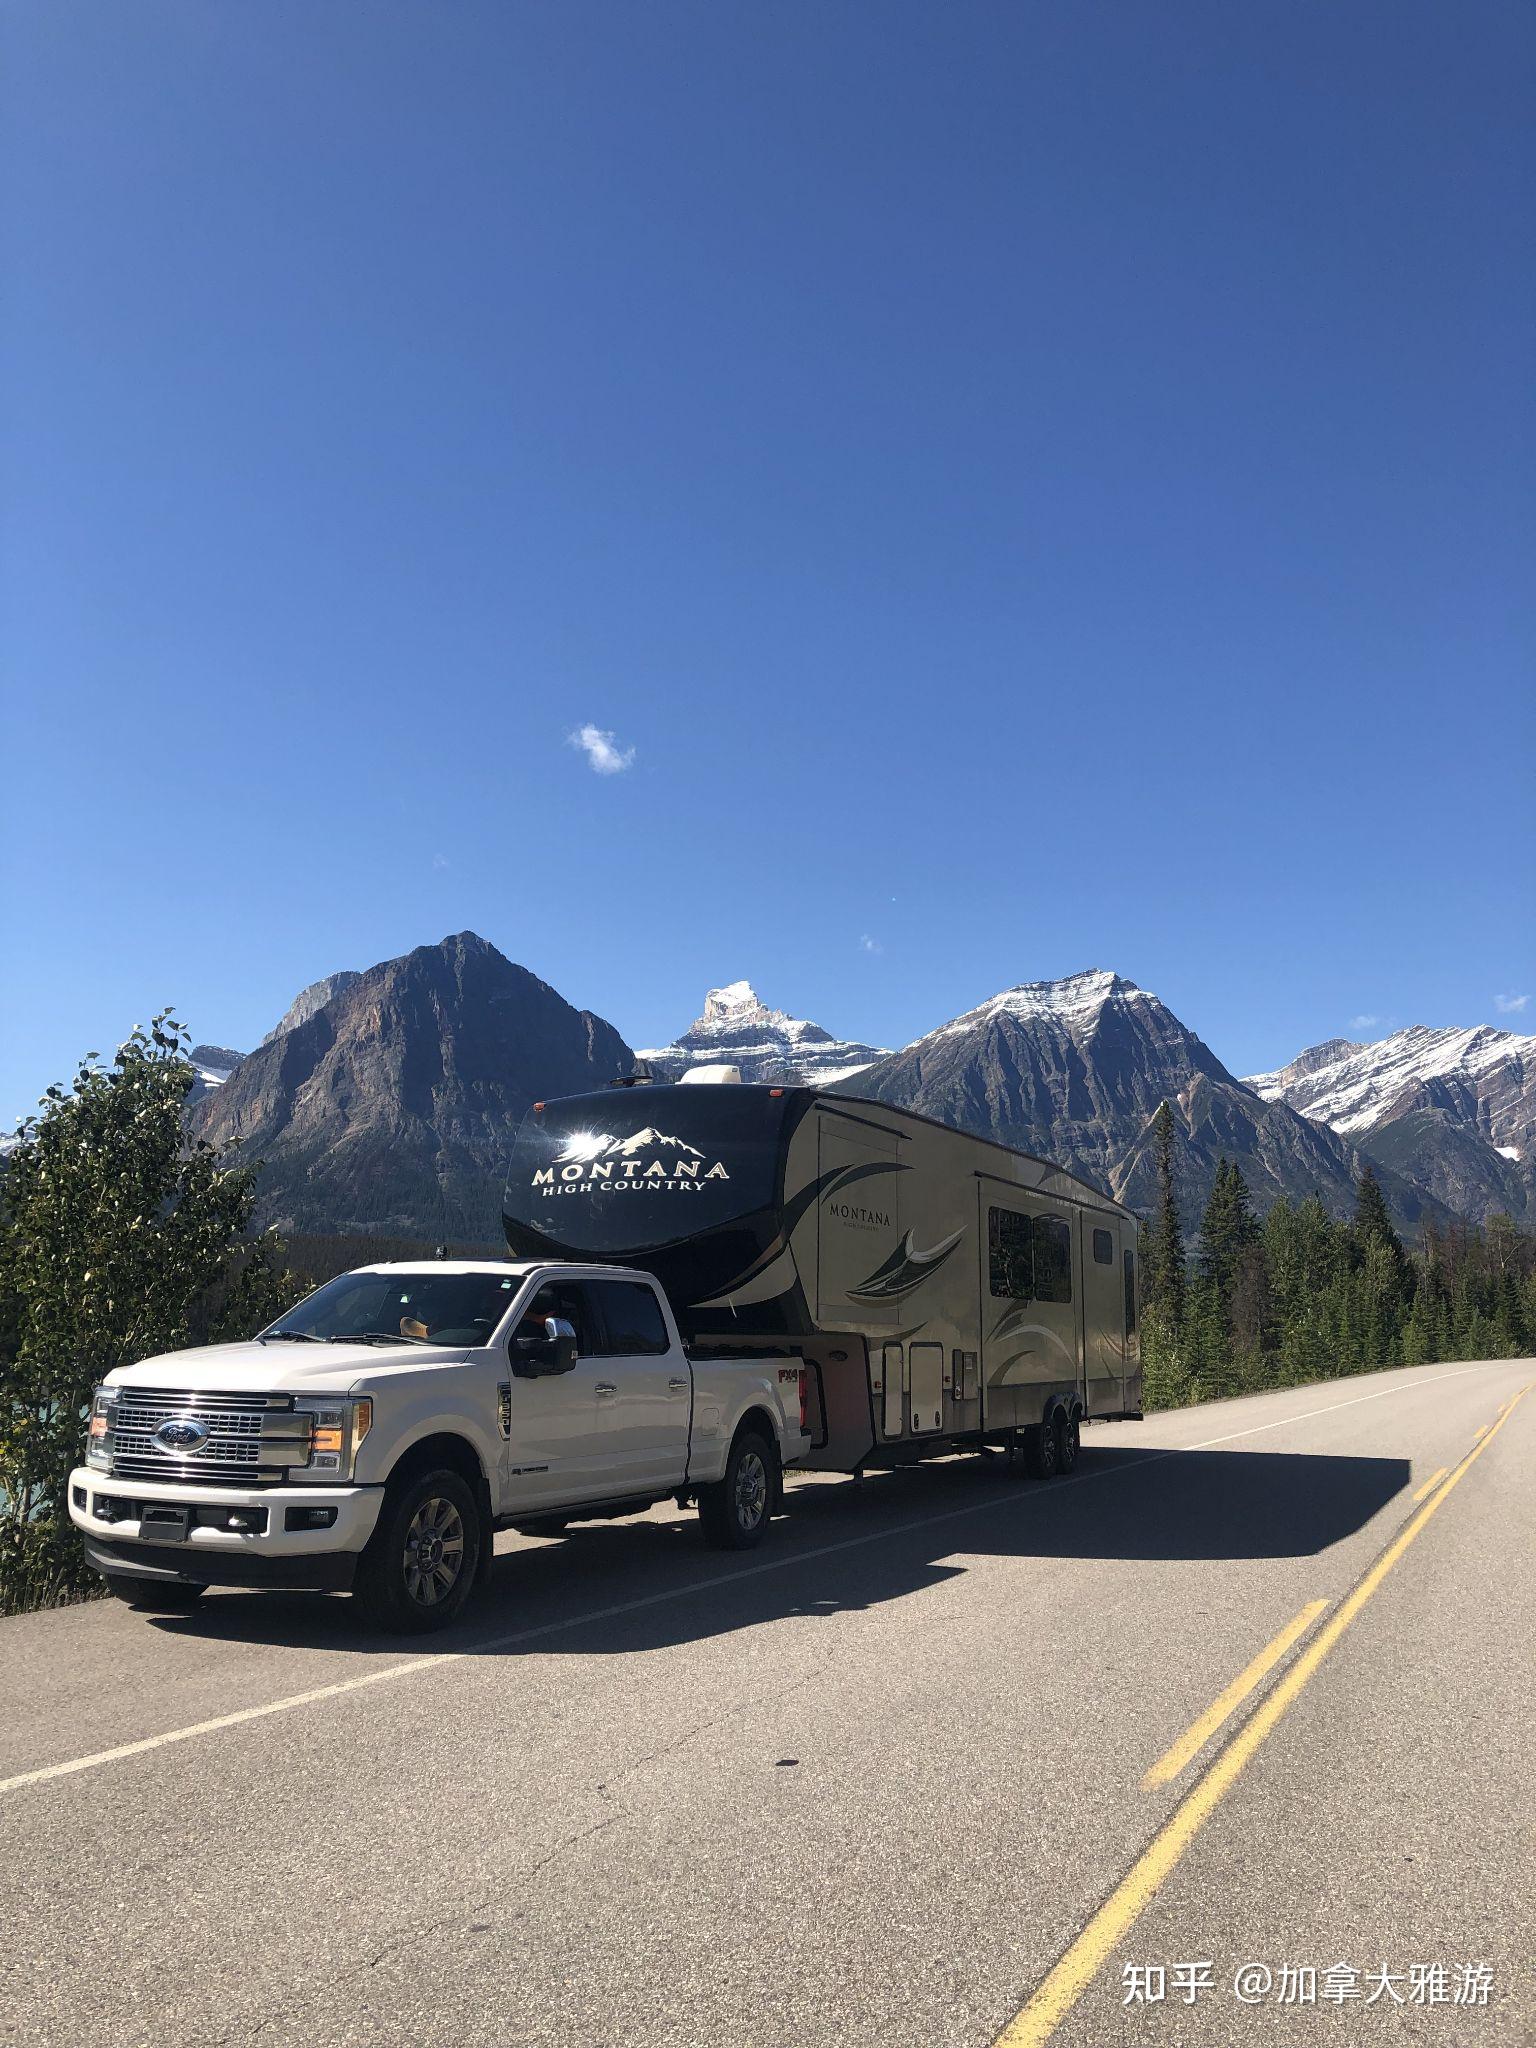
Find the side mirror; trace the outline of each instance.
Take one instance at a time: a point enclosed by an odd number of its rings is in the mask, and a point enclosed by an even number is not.
[[[573,1369],[578,1357],[575,1329],[565,1318],[547,1317],[544,1321],[544,1336],[540,1338],[516,1337],[511,1346],[512,1369],[516,1376],[527,1378],[562,1374]]]

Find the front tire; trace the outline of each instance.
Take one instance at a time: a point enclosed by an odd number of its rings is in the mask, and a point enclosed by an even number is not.
[[[359,1562],[353,1591],[369,1620],[379,1628],[398,1633],[426,1633],[445,1628],[457,1618],[474,1587],[485,1533],[473,1490],[455,1471],[437,1468],[396,1487],[387,1488],[380,1521]]]
[[[175,1615],[190,1612],[208,1589],[204,1584],[188,1582],[157,1583],[127,1575],[103,1574],[106,1586],[112,1595],[138,1611],[153,1614]]]
[[[704,1538],[713,1548],[744,1550],[756,1546],[765,1535],[780,1487],[779,1459],[773,1446],[757,1431],[745,1431],[733,1442],[722,1481],[702,1488],[697,1499]]]

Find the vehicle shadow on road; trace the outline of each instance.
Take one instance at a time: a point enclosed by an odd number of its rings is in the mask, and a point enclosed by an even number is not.
[[[1072,1478],[1046,1483],[1022,1481],[1002,1459],[968,1457],[854,1481],[816,1477],[793,1481],[764,1547],[741,1556],[707,1550],[693,1515],[672,1510],[620,1521],[576,1525],[556,1539],[501,1538],[491,1577],[459,1626],[427,1638],[382,1637],[368,1630],[335,1597],[291,1594],[217,1594],[190,1616],[155,1624],[173,1635],[252,1640],[354,1653],[451,1651],[466,1655],[618,1653],[704,1639],[795,1615],[809,1617],[876,1608],[961,1575],[969,1556],[1031,1560],[1230,1561],[1317,1555],[1356,1533],[1406,1487],[1411,1473],[1407,1459],[1276,1453],[1086,1448]]]

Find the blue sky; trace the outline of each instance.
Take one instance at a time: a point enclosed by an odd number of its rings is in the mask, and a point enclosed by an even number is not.
[[[1521,5],[1073,5],[335,4],[265,0],[58,0],[6,13],[3,233],[3,1028],[0,1125],[166,1000],[205,1038],[250,1046],[304,982],[471,926],[641,1044],[671,1036],[711,984],[749,975],[766,997],[845,1033],[897,1044],[1009,983],[1105,964],[1156,990],[1240,1073],[1343,1030],[1536,1017],[1532,530],[1533,16]],[[601,774],[568,736],[588,724],[628,763]]]

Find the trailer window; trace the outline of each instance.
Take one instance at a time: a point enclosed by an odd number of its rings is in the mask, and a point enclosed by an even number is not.
[[[600,1306],[605,1330],[607,1356],[662,1355],[671,1348],[660,1304],[653,1289],[642,1282],[596,1281],[590,1284]]]
[[[1113,1234],[1108,1230],[1096,1228],[1092,1234],[1092,1247],[1093,1257],[1096,1263],[1112,1265],[1114,1256]]]
[[[1035,1298],[1044,1302],[1070,1302],[1072,1297],[1071,1238],[1070,1226],[1064,1218],[1043,1215],[1035,1218],[1034,1235]]]
[[[1030,1216],[991,1207],[989,1211],[989,1286],[992,1295],[1019,1300],[1031,1300],[1034,1292],[1034,1244]]]
[[[1137,1314],[1135,1253],[1128,1249],[1123,1253],[1125,1334],[1128,1340],[1137,1333]]]

